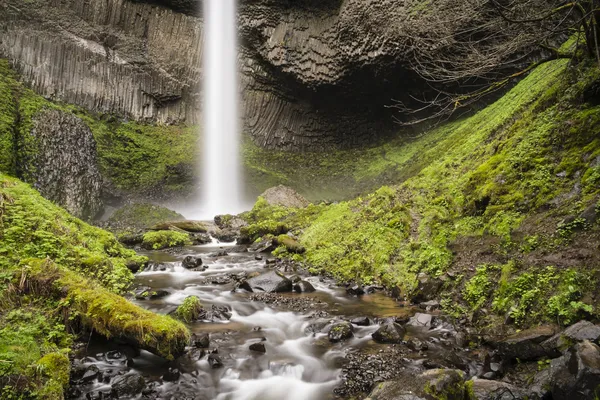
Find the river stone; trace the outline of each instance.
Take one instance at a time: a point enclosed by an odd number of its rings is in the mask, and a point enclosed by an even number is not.
[[[201,334],[192,334],[191,341],[193,345],[197,348],[208,348],[210,344],[210,337],[209,333],[203,333]]]
[[[93,381],[100,377],[100,375],[99,368],[95,365],[90,365],[85,371],[81,379],[81,381],[85,383]]]
[[[312,284],[306,281],[300,281],[296,283],[295,283],[293,287],[293,290],[298,293],[306,293],[312,292],[316,291]]]
[[[525,391],[505,382],[483,379],[474,378],[470,381],[472,384],[472,400],[529,400],[532,398]]]
[[[270,188],[261,194],[261,196],[269,205],[276,206],[281,206],[289,208],[303,208],[308,206],[311,203],[293,189],[287,186],[279,185],[279,186]]]
[[[334,343],[351,338],[353,335],[354,328],[350,322],[345,321],[333,325],[330,330],[328,334],[328,338],[330,342]]]
[[[144,378],[134,372],[133,374],[118,376],[113,382],[111,386],[111,394],[118,398],[126,398],[133,397],[142,392],[145,386],[145,382]]]
[[[381,326],[377,331],[372,334],[372,337],[376,342],[383,343],[393,344],[402,342],[406,333],[405,328],[398,324],[393,322],[389,322]]]
[[[162,376],[162,381],[173,382],[178,381],[181,375],[179,370],[175,368],[169,368],[167,372]]]
[[[417,313],[412,317],[411,317],[407,323],[408,325],[416,327],[423,327],[430,328],[432,323],[433,317],[432,315],[428,314],[421,313]]]
[[[347,293],[352,296],[361,296],[365,294],[364,288],[361,286],[356,284],[348,287],[346,290]]]
[[[368,317],[364,316],[366,317],[358,317],[351,320],[351,323],[358,326],[367,326],[371,325],[371,321]]]
[[[531,361],[538,360],[549,355],[549,349],[542,343],[555,334],[555,327],[546,325],[525,330],[510,336],[504,340],[499,342],[493,343],[497,348],[499,355],[508,359],[517,359]]]
[[[200,257],[190,256],[186,256],[182,262],[182,266],[187,269],[195,269],[202,266],[203,262],[201,258]]]
[[[276,247],[274,240],[270,239],[261,239],[261,240],[257,242],[252,244],[248,249],[248,251],[252,252],[256,252],[260,253],[265,252],[272,252]],[[268,264],[270,260],[267,260]]]
[[[220,357],[218,355],[214,354],[209,354],[207,360],[211,368],[216,369],[224,367]]]
[[[465,400],[467,392],[465,385],[465,374],[463,371],[450,369],[431,369],[418,374],[411,370],[402,370],[396,380],[379,383],[365,400],[430,400],[434,399],[457,400]]]
[[[216,231],[212,233],[213,237],[214,237],[221,242],[226,243],[228,243],[235,242],[239,235],[240,235],[239,231],[237,231],[233,229],[217,229]]]
[[[269,272],[262,274],[259,276],[249,279],[248,282],[251,287],[254,291],[258,290],[263,291],[268,293],[272,293],[291,292],[293,287],[292,282],[288,279],[281,273],[278,271],[269,271]]]
[[[553,385],[552,386],[552,396],[553,400],[578,400],[593,399],[600,395],[600,348],[595,344],[587,340],[575,345],[561,357],[552,361],[550,366]]]
[[[258,342],[260,343],[254,343],[249,346],[249,348],[252,352],[253,351],[261,353],[266,353],[266,349],[264,343]]]

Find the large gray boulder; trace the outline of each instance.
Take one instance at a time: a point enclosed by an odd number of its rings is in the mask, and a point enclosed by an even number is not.
[[[450,369],[433,369],[419,373],[409,370],[403,370],[395,380],[376,384],[374,389],[371,393],[365,400],[430,400],[435,399],[458,400],[464,400],[467,395],[467,390],[465,386],[465,374],[463,371]]]
[[[96,143],[89,127],[78,117],[71,113],[53,109],[46,109],[39,112],[33,119],[33,125],[30,132],[19,138],[20,150],[18,155],[19,163],[22,167],[22,176],[25,181],[33,185],[46,198],[63,207],[75,216],[84,219],[91,219],[98,215],[103,209],[103,203],[101,197],[102,178],[99,171],[97,158]]]
[[[253,291],[261,291],[269,293],[291,292],[293,288],[293,285],[291,281],[281,273],[278,271],[270,271],[248,280],[247,281],[248,285],[249,284]]]
[[[552,395],[553,400],[585,400],[598,398],[600,395],[600,347],[589,341],[586,340],[575,345],[565,353],[565,355],[552,361],[550,368],[551,369]]]
[[[261,197],[263,197],[269,205],[276,205],[285,207],[296,208],[303,208],[309,205],[311,203],[293,189],[282,185],[278,185],[280,186],[270,188],[261,194]]]

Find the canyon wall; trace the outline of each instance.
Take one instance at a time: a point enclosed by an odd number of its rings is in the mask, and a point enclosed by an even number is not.
[[[403,64],[407,48],[400,25],[408,26],[412,1],[396,0],[297,1],[247,0],[241,3],[239,13],[241,86],[244,130],[261,147],[294,150],[322,150],[334,147],[350,147],[372,141],[396,130],[389,105],[393,98],[404,97],[423,86]],[[202,25],[201,4],[191,0],[167,0],[150,2],[125,0],[86,1],[82,0],[7,0],[0,5],[0,54],[9,60],[32,88],[46,97],[82,106],[94,112],[120,115],[125,118],[165,124],[198,124],[201,119],[201,92]]]

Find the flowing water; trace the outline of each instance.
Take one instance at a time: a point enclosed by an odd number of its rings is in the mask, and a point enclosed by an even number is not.
[[[136,275],[136,285],[166,290],[170,294],[157,300],[136,300],[138,305],[160,313],[170,313],[190,295],[198,296],[206,309],[229,309],[230,318],[209,317],[205,320],[190,324],[191,331],[198,334],[210,333],[210,346],[207,350],[194,349],[176,361],[170,362],[144,351],[137,353],[112,342],[92,341],[87,346],[86,357],[75,361],[76,367],[84,370],[92,365],[99,367],[103,374],[100,380],[78,386],[81,392],[71,398],[88,399],[104,397],[98,393],[110,393],[111,385],[119,374],[139,373],[147,382],[146,395],[119,398],[251,400],[310,400],[333,399],[334,388],[339,385],[345,354],[358,350],[376,353],[392,346],[375,344],[370,336],[379,326],[354,326],[354,337],[341,343],[330,343],[326,333],[333,322],[360,316],[405,318],[415,311],[402,306],[380,292],[356,298],[348,295],[343,288],[326,279],[313,276],[304,276],[316,289],[314,293],[300,294],[293,293],[277,295],[278,303],[274,306],[257,295],[240,290],[233,291],[236,276],[267,272],[266,260],[257,260],[256,253],[243,252],[237,247],[214,244],[188,247],[175,255],[164,252],[146,253],[153,261],[147,270]],[[201,272],[186,270],[181,263],[186,255],[201,256],[207,269]],[[209,362],[210,352],[217,348],[223,366],[215,369]],[[164,378],[170,368],[177,368],[181,374],[173,383]],[[434,343],[445,331],[438,329],[424,333]],[[254,343],[264,343],[266,350],[265,354],[248,349]],[[406,358],[423,359],[423,355],[416,352]],[[434,344],[430,344],[433,353],[438,353]],[[295,272],[287,270],[286,275],[291,276]],[[119,350],[116,356],[108,350]]]
[[[238,213],[242,211],[239,148],[238,92],[236,0],[204,0],[204,49],[203,53],[204,91],[204,132],[203,157],[198,176],[203,178],[201,190],[202,196],[200,208],[201,214],[194,217],[211,218],[215,215],[226,213]]]

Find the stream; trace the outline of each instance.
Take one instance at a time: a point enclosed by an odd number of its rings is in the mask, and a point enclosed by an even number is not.
[[[162,314],[170,313],[189,296],[197,296],[208,311],[206,320],[190,323],[190,330],[198,337],[208,333],[211,342],[206,349],[191,347],[187,354],[174,361],[169,362],[148,352],[135,350],[122,343],[94,338],[84,344],[74,365],[79,372],[79,384],[70,391],[69,399],[97,399],[116,398],[114,388],[118,380],[123,383],[124,376],[143,377],[143,388],[125,389],[117,398],[164,399],[273,400],[330,399],[347,398],[356,394],[367,392],[374,382],[393,379],[399,370],[408,368],[459,367],[475,375],[479,367],[465,351],[457,349],[454,329],[433,313],[425,314],[423,326],[417,318],[409,318],[422,310],[404,306],[380,291],[358,297],[349,295],[345,287],[339,286],[331,279],[301,273],[302,278],[313,286],[316,291],[309,293],[250,293],[242,289],[232,290],[240,277],[266,272],[270,268],[281,267],[284,274],[289,277],[296,274],[288,264],[267,263],[269,255],[248,252],[238,246],[229,246],[216,242],[207,245],[187,247],[172,253],[160,251],[143,253],[151,259],[150,267],[136,275],[135,285],[162,292],[160,298],[133,300],[136,304]],[[382,324],[391,320],[405,324],[408,330],[408,338],[404,344],[377,344],[371,336]],[[354,319],[353,337],[337,342],[330,341],[327,334],[334,324]],[[182,267],[182,260],[188,255],[201,256],[205,271],[192,271]],[[258,347],[259,351],[250,350],[251,345]]]

